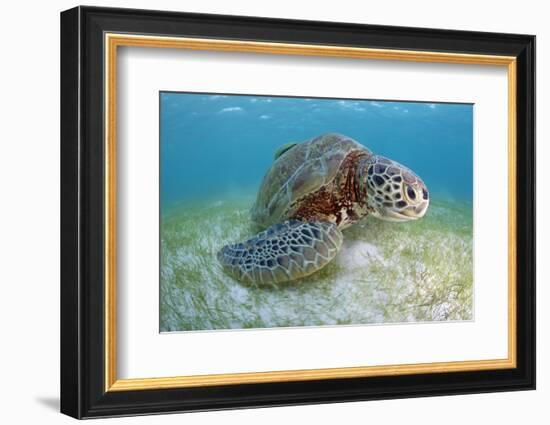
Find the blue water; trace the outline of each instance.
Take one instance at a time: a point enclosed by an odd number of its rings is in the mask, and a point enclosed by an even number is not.
[[[237,196],[244,193],[255,194],[263,176],[273,162],[273,154],[282,143],[303,141],[327,132],[337,132],[351,137],[374,152],[406,165],[424,180],[430,191],[432,197],[471,203],[473,180],[473,104],[457,104],[371,100],[351,100],[235,95],[221,95],[164,92],[160,93],[161,142],[161,204],[164,208],[201,199],[212,199]]]

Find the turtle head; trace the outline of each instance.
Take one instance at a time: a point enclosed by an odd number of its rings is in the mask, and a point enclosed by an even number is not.
[[[409,169],[398,163],[381,156],[373,155],[362,164],[361,174],[369,208],[375,217],[389,221],[406,221],[418,219],[424,216],[429,204],[429,195],[427,187],[422,180]]]

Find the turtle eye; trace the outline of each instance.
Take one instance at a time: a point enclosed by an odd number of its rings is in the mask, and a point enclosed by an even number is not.
[[[416,199],[416,193],[412,186],[407,185],[406,188],[406,194],[408,199],[412,201],[415,201]]]

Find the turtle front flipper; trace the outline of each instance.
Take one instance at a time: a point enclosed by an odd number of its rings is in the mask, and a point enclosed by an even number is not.
[[[306,222],[295,220],[290,220],[280,224],[274,225],[250,239],[241,243],[225,246],[219,251],[217,256],[225,271],[236,279],[245,283],[266,284],[280,283],[293,280],[309,275],[322,268],[334,258],[340,249],[343,241],[343,235],[335,224],[328,222],[314,221]]]

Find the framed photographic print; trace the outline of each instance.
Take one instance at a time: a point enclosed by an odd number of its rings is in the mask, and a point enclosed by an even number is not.
[[[62,165],[61,412],[80,418],[531,389],[535,388],[535,327],[534,36],[121,9],[78,7],[61,13],[61,159]]]

